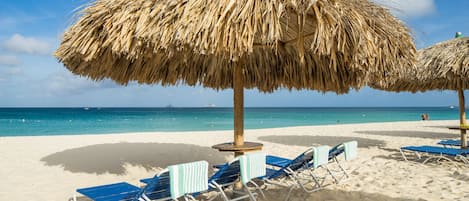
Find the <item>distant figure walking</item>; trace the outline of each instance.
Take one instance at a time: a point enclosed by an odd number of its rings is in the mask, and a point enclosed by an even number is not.
[[[421,114],[421,119],[424,120],[429,120],[430,118],[429,119],[429,114],[427,113],[423,113],[425,114]]]

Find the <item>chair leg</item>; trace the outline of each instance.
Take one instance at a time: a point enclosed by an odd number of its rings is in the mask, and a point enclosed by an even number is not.
[[[289,190],[285,198],[285,201],[288,201],[292,192],[295,188],[300,188],[301,186],[301,182],[299,177],[296,172],[290,171],[289,175],[288,173],[289,181],[286,181],[287,185],[284,187],[288,187],[289,185]]]
[[[243,186],[245,190],[248,194],[249,197],[251,201],[256,201],[256,198],[252,192],[251,192],[246,184],[243,184]]]
[[[318,177],[312,172],[314,171],[309,171],[310,175],[313,179],[313,180],[315,183],[316,188],[321,188],[321,182],[320,184]]]
[[[337,185],[339,183],[339,179],[336,178],[336,177],[327,166],[324,166],[324,167],[327,171],[329,175],[333,178],[334,181]],[[343,178],[343,176],[340,177]]]
[[[184,200],[187,201],[196,201],[196,200],[192,195],[188,194],[184,196]]]
[[[405,155],[404,151],[401,149],[400,148],[400,152],[403,157],[405,161],[408,161],[407,157]]]
[[[338,178],[338,181],[339,183],[350,178],[350,176],[345,167],[340,164],[338,164],[338,169],[337,171],[341,173],[340,178]]]
[[[311,178],[310,180],[308,177],[308,179],[300,177],[301,176],[296,173],[294,175],[293,173],[291,178],[295,181],[295,183],[291,185],[294,185],[294,187],[300,188],[304,191],[308,193],[316,192],[317,191],[321,189],[320,187],[321,187],[320,183],[318,179],[315,174],[311,171],[308,171]],[[314,186],[312,189],[308,189],[305,185],[312,183],[313,181],[315,185]],[[302,183],[302,179],[306,181],[306,183]]]
[[[293,184],[289,189],[289,190],[286,197],[285,196],[285,201],[288,201],[290,197],[291,193],[293,190],[295,186]]]
[[[350,177],[347,171],[346,172],[346,168],[345,168],[339,163],[338,165],[339,167],[342,171],[346,177],[346,178],[350,178]]]
[[[250,181],[251,184],[254,185],[256,190],[259,191],[259,192],[264,199],[265,197],[265,195],[263,191],[260,186],[255,183],[256,182]]]
[[[455,158],[455,160],[459,160],[463,162],[463,163],[467,165],[468,163],[469,165],[469,159],[466,157],[461,155],[457,155]]]
[[[342,172],[343,174],[338,181],[339,182],[343,181],[345,176],[345,180],[346,179],[350,178],[350,176],[346,170],[346,169],[340,161],[335,157],[334,156],[334,161],[337,165],[339,169],[339,170],[336,171],[338,172]],[[335,177],[332,175],[331,175],[331,176]]]
[[[73,201],[77,201],[77,197],[75,192],[73,195]]]
[[[225,193],[221,185],[220,185],[216,183],[214,183],[214,185],[218,190],[222,197],[225,201],[229,201],[230,200],[226,194]],[[217,197],[215,196],[213,199],[214,199]]]
[[[150,197],[149,199],[147,195],[143,194],[142,194],[140,198],[137,199],[140,201],[150,201],[151,200]]]

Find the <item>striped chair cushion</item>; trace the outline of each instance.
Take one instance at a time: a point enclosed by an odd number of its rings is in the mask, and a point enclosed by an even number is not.
[[[208,162],[204,161],[194,162],[170,166],[168,167],[170,175],[170,184],[171,198],[176,199],[186,194],[204,191],[208,190]]]
[[[320,166],[328,163],[329,159],[329,151],[330,147],[328,146],[320,146],[318,147],[313,147],[314,153],[313,162],[313,166],[314,168],[318,168]]]
[[[356,158],[357,156],[357,145],[358,145],[357,141],[352,141],[344,143],[345,151],[345,160],[352,160]]]
[[[253,153],[244,155],[239,157],[240,165],[241,178],[241,182],[245,184],[249,182],[251,179],[263,176],[267,175],[266,174],[266,157],[265,153],[259,152],[257,153]]]

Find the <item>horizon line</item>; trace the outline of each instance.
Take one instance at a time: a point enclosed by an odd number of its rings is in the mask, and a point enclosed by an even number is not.
[[[21,109],[21,108],[28,109],[55,108],[59,109],[63,108],[64,109],[87,108],[143,108],[141,109],[148,108],[162,108],[160,109],[166,108],[168,109],[173,108],[177,109],[192,108],[221,108],[219,109],[228,108],[234,108],[231,106],[7,106],[5,107],[0,105],[0,109],[14,109],[12,108]],[[452,105],[448,105],[444,106],[248,106],[243,108],[457,108],[460,106]]]

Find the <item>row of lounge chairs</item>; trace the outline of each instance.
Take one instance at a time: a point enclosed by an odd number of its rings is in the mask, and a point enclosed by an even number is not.
[[[125,182],[78,189],[77,192],[95,201],[139,201],[162,200],[193,200],[202,193],[217,191],[217,196],[212,196],[212,200],[219,196],[226,201],[233,201],[245,199],[255,201],[259,194],[264,197],[261,186],[277,185],[290,189],[284,200],[288,200],[293,189],[301,189],[307,192],[314,192],[324,187],[324,182],[328,176],[332,177],[335,184],[349,177],[339,158],[342,154],[346,160],[354,159],[357,155],[357,141],[352,141],[337,145],[331,148],[327,146],[311,147],[293,159],[289,159],[276,156],[266,155],[261,152],[248,154],[238,157],[227,163],[213,166],[218,170],[208,178],[208,162],[200,161],[170,166],[153,177],[139,180],[144,184],[141,188]],[[232,199],[225,192],[230,190],[240,196]],[[317,175],[316,171],[321,168],[328,173],[321,177]],[[241,189],[235,189],[234,184],[239,182],[243,185]],[[76,201],[76,195],[72,198]]]
[[[460,161],[466,164],[469,164],[469,149],[454,148],[462,145],[460,140],[442,140],[437,143],[439,145],[443,145],[443,147],[439,146],[409,146],[401,147],[400,150],[401,154],[406,161],[408,160],[408,155],[405,154],[409,152],[414,154],[418,158],[416,159],[421,159],[425,156],[424,164],[431,160],[435,160],[438,162],[444,160],[452,162],[456,161]]]

